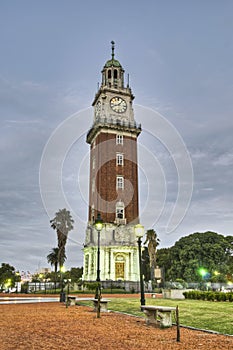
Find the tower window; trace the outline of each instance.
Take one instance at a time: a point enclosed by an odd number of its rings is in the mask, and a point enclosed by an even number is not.
[[[118,73],[116,69],[114,69],[114,79],[117,79],[118,77]]]
[[[121,153],[117,153],[116,156],[116,165],[118,165],[123,166],[124,164],[123,165],[124,161],[123,154]]]
[[[116,144],[120,144],[123,145],[123,135],[117,134],[116,137]]]
[[[117,176],[116,187],[118,189],[122,189],[123,191],[124,187],[124,177],[122,176]]]
[[[111,79],[111,70],[108,70],[108,79]]]
[[[120,201],[121,202],[117,202],[116,205],[116,218],[119,219],[124,219],[125,215],[125,212],[124,203]]]

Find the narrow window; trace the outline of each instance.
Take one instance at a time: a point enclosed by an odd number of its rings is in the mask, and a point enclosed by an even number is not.
[[[121,153],[117,153],[116,156],[116,165],[119,166],[123,166],[124,158],[123,159],[123,154]]]
[[[122,189],[123,191],[124,187],[124,180],[123,176],[117,176],[116,187],[118,189]]]
[[[118,73],[116,69],[114,71],[114,79],[117,79],[118,77]]]
[[[111,70],[108,70],[108,79],[111,79]]]
[[[124,219],[125,217],[125,212],[124,203],[120,201],[121,202],[117,202],[116,205],[116,218],[119,219]]]
[[[120,144],[123,145],[123,135],[119,134],[117,134],[116,137],[116,144]]]

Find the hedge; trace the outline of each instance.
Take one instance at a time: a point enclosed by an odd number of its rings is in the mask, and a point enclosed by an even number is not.
[[[204,300],[211,301],[227,301],[232,302],[233,300],[233,293],[231,292],[229,293],[209,291],[201,291],[193,290],[191,291],[187,291],[183,293],[185,299]]]

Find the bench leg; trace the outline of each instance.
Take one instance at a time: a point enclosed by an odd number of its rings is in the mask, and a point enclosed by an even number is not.
[[[108,303],[106,302],[101,302],[100,300],[100,312],[108,312]],[[96,300],[93,301],[94,307],[94,311],[97,311],[98,305],[98,301]]]
[[[71,306],[75,306],[76,304],[76,300],[72,298],[68,298],[68,305]]]
[[[152,311],[150,310],[144,310],[144,312],[146,316],[146,323],[147,325],[152,324],[157,325],[157,310]]]
[[[169,311],[167,312],[163,311],[158,314],[161,320],[160,321],[160,328],[168,328],[172,326],[172,321],[171,312]]]

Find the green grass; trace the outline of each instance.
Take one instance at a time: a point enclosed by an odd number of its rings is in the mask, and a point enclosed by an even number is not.
[[[190,300],[181,300],[155,299],[149,298],[145,301],[147,305],[175,306],[179,305],[180,324],[197,328],[219,332],[223,334],[229,334],[233,335],[233,303],[227,302],[218,302]],[[109,309],[113,311],[117,311],[134,315],[143,317],[145,315],[140,310],[140,303],[139,299],[133,298],[110,298]],[[173,321],[175,322],[174,316]]]

